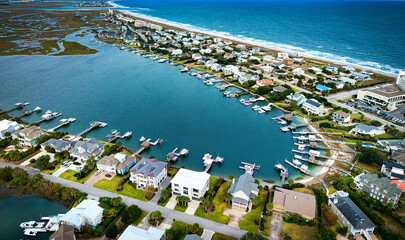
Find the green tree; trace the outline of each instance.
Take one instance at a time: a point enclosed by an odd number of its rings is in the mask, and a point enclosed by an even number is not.
[[[234,179],[234,175],[231,174],[227,177],[232,181]]]
[[[131,223],[135,221],[141,216],[142,212],[142,210],[136,205],[132,205],[127,208],[127,209],[129,216],[130,221]]]
[[[120,197],[115,197],[117,198],[112,198],[111,200],[111,204],[113,207],[117,207],[121,204],[122,200],[122,198]]]
[[[115,223],[116,222],[111,222],[109,226],[107,227],[106,232],[106,237],[109,238],[113,239],[116,238],[118,231],[118,229]]]
[[[107,212],[107,216],[105,217],[109,218],[113,218],[117,217],[119,210],[115,208],[110,208]]]
[[[170,228],[165,231],[166,239],[167,240],[176,240],[183,239],[186,235],[187,234],[184,228],[174,229],[175,228]]]
[[[372,164],[373,163],[380,165],[382,165],[383,161],[387,161],[387,159],[386,155],[379,150],[374,148],[363,148],[359,151],[361,152],[359,155],[359,161]]]
[[[0,168],[0,179],[6,182],[8,182],[12,180],[12,176],[13,168],[9,166],[7,166],[3,168]]]
[[[265,240],[266,238],[261,235],[257,233],[248,232],[242,236],[241,240]]]
[[[191,233],[195,234],[199,231],[200,227],[198,223],[193,223],[195,224],[191,225],[189,229]]]
[[[130,223],[131,221],[130,222],[130,217],[128,212],[126,208],[121,214],[121,221],[126,224]]]
[[[288,183],[291,187],[294,183],[294,180],[291,178],[288,179]]]
[[[39,158],[38,159],[36,164],[35,167],[36,168],[40,170],[42,170],[47,169],[50,165],[50,161],[49,163],[50,157],[49,155],[44,155]]]
[[[149,223],[155,226],[158,226],[163,219],[162,215],[160,211],[155,211],[151,213],[150,214],[149,219]]]

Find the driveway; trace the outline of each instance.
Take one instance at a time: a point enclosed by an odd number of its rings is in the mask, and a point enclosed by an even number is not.
[[[171,179],[170,177],[166,177],[162,183],[161,182],[159,189],[158,187],[158,191],[155,195],[150,201],[152,203],[157,204],[158,200],[159,200],[161,195],[161,191],[165,189],[170,185]]]
[[[238,226],[239,221],[243,219],[243,218],[246,214],[246,213],[245,209],[241,208],[234,208],[230,209],[226,208],[225,209],[223,213],[223,214],[228,216],[230,217],[230,221],[228,224],[229,226],[233,226],[234,227],[239,228],[239,224]]]
[[[273,211],[271,223],[270,230],[270,238],[273,239],[279,239],[279,235],[282,229],[283,219],[283,214],[279,212],[275,211]]]
[[[201,237],[203,240],[210,240],[215,232],[208,230],[204,229],[204,231]]]
[[[65,167],[63,167],[61,166],[60,168],[53,173],[52,174],[53,176],[58,177],[64,172],[69,169]]]
[[[148,212],[159,211],[163,214],[161,215],[168,220],[174,219],[190,224],[198,223],[202,228],[212,231],[217,232],[237,238],[241,238],[247,231],[243,230],[223,224],[199,217],[181,212],[154,204],[146,202],[115,193],[100,189],[89,186],[79,183],[56,177],[52,175],[44,174],[34,170],[17,165],[12,164],[4,162],[0,162],[0,167],[10,166],[14,168],[17,167],[23,169],[31,176],[39,173],[46,179],[55,183],[61,184],[62,186],[74,188],[80,191],[96,197],[122,197],[122,202],[128,205],[136,205],[143,210]]]
[[[200,202],[193,200],[192,200],[188,203],[188,207],[185,212],[185,213],[189,214],[194,215],[195,211],[196,211],[200,204]]]
[[[173,195],[169,200],[165,207],[170,209],[174,209],[175,205],[176,207],[177,202],[175,198],[177,197]]]
[[[93,175],[83,184],[90,186],[92,186],[100,180],[103,179],[111,180],[113,178],[109,178],[105,177],[105,176],[107,172],[101,171],[100,172],[98,175],[94,175],[94,172]]]
[[[148,230],[150,227],[154,227],[164,231],[167,229],[171,228],[171,227],[173,224],[173,219],[164,218],[164,219],[160,225],[156,227],[149,224],[149,214],[150,216],[149,212],[142,220],[138,225],[137,227],[141,228],[142,229]]]

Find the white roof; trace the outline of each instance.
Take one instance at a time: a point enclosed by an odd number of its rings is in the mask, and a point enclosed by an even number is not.
[[[150,227],[147,231],[143,229],[141,229],[130,224],[118,239],[119,240],[160,240],[164,234],[164,231],[161,230],[153,227]]]
[[[102,208],[98,206],[99,202],[94,200],[83,200],[79,205],[74,208],[73,208],[66,213],[61,219],[63,221],[68,222],[72,224],[78,228],[85,224],[85,217],[89,218],[90,219],[96,219],[99,215],[103,213],[103,208]]]
[[[198,189],[202,189],[209,180],[210,176],[208,173],[202,172],[198,172],[186,169],[181,168],[172,180],[171,183],[175,183],[184,186],[192,187]]]
[[[20,129],[21,125],[14,121],[7,120],[4,120],[0,121],[0,138],[4,137],[4,134],[7,132],[13,133],[17,130]]]

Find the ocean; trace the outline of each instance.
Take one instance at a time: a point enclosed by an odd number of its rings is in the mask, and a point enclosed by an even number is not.
[[[175,22],[186,26],[234,37],[249,41],[330,59],[347,64],[354,64],[390,73],[397,73],[399,69],[405,69],[405,52],[405,2],[401,1],[302,1],[294,0],[290,1],[242,0],[144,0],[122,0],[113,2],[123,6],[130,11],[147,16],[158,18],[163,21]]]

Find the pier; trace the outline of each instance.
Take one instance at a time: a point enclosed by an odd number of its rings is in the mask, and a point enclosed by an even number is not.
[[[22,114],[16,116],[16,118],[20,118],[26,116],[33,114],[32,113],[41,111],[41,108],[37,107],[33,110],[29,110],[25,109],[22,110]]]
[[[116,139],[121,138],[119,139],[129,138],[132,134],[132,132],[127,132],[123,135],[121,135],[119,134],[121,133],[116,130],[112,130],[112,133],[107,135],[106,137],[107,143],[111,143],[115,141]]]
[[[76,137],[79,137],[87,133],[96,128],[103,127],[107,126],[107,123],[105,123],[97,121],[92,121],[94,122],[90,122],[90,127],[78,134]]]
[[[57,126],[48,130],[48,131],[53,132],[62,127],[71,123],[72,122],[76,121],[76,119],[74,118],[71,118],[67,119],[62,119],[60,120],[60,124]]]
[[[166,157],[167,157],[166,160],[166,161],[171,162],[175,162],[179,159],[177,158],[181,155],[178,153],[177,152],[178,148],[175,148],[172,152],[168,153]]]
[[[245,170],[245,173],[248,173],[253,176],[254,172],[254,170],[260,170],[260,165],[256,165],[254,162],[254,164],[243,162],[241,162],[242,165],[238,167],[241,169]]]
[[[26,104],[20,103],[16,103],[13,107],[3,110],[0,111],[0,113],[2,112],[6,112],[6,113],[16,109],[22,108],[22,107],[31,104],[29,103],[24,103]]]
[[[213,159],[211,154],[208,153],[204,155],[202,159],[205,167],[204,172],[207,173],[210,169],[212,167],[213,163],[218,163],[222,164],[224,160],[222,157],[218,156],[214,159]]]
[[[298,124],[292,123],[292,124],[286,127],[281,127],[282,132],[283,131],[287,131],[292,130],[290,131],[297,129],[295,128],[304,127],[310,124],[306,123],[304,123]]]
[[[36,122],[33,123],[35,124],[39,124],[45,121],[49,121],[56,118],[63,115],[61,114],[63,113],[55,113],[57,114],[53,113],[55,114],[49,115],[46,117],[42,116],[40,120]]]
[[[292,163],[286,159],[285,158],[285,162],[294,168],[302,172],[303,173],[308,175],[311,176],[315,177],[316,175],[311,172],[306,168],[308,167],[305,165],[302,166],[306,166],[306,167],[300,167],[296,165],[293,163]]]
[[[282,179],[281,181],[281,185],[284,185],[285,183],[285,179],[288,178],[288,170],[281,164],[279,163],[275,165],[275,169],[276,167],[279,171],[280,169],[280,176]]]
[[[314,149],[330,150],[334,151],[338,151],[351,153],[355,154],[357,152],[354,150],[345,150],[336,148],[332,148],[323,146],[316,145],[316,143],[314,142],[310,142],[310,144],[306,144],[294,143],[294,145],[308,147]]]
[[[310,137],[301,136],[297,137],[298,136],[293,136],[293,139],[296,139],[302,141],[311,141],[328,142],[342,144],[354,144],[356,143],[351,143],[344,141],[335,140],[325,139],[321,139],[314,137],[315,138],[311,138],[311,134]]]
[[[330,157],[326,156],[327,155],[317,154],[311,153],[311,150],[310,152],[302,151],[297,150],[293,149],[292,152],[301,154],[308,155],[309,155],[311,160],[311,156],[315,157],[315,156],[321,158],[337,161],[345,163],[352,165],[353,164],[347,161],[348,160],[343,160]],[[318,164],[321,165],[323,164]]]

